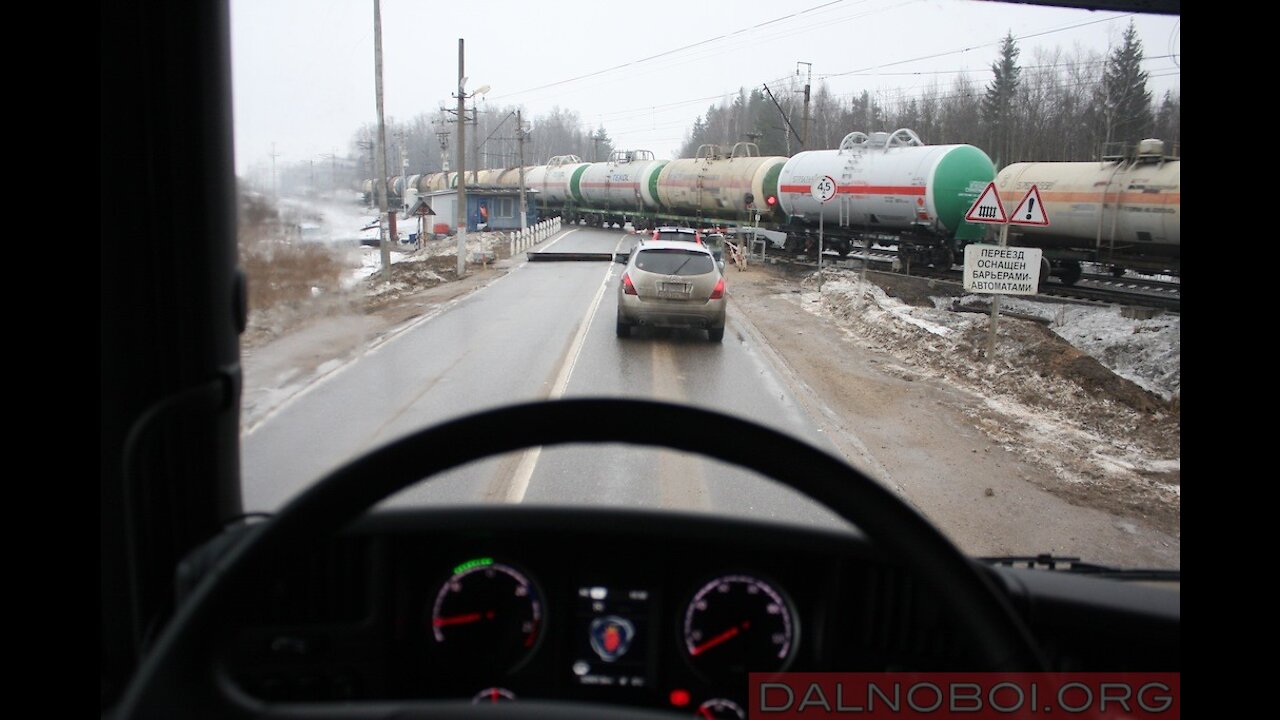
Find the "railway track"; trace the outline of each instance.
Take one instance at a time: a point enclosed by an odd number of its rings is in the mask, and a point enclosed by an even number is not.
[[[1086,274],[1073,286],[1063,285],[1056,277],[1041,285],[1039,295],[1081,301],[1150,308],[1175,313],[1180,312],[1180,283],[1167,280],[1138,276],[1114,277],[1109,274]],[[963,284],[963,272],[955,268],[945,271],[930,267],[920,268],[912,267],[910,275]],[[872,248],[868,257],[868,270],[891,271],[897,259],[896,251]],[[780,252],[766,253],[765,260],[789,264],[798,267],[817,269],[817,259],[809,256],[798,256]],[[857,270],[862,266],[863,254],[856,250],[843,259],[832,253],[824,255],[824,267],[834,267]],[[752,259],[760,262],[760,255],[753,255]]]

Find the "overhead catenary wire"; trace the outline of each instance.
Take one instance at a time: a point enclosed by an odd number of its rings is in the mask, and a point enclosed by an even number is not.
[[[711,38],[698,41],[642,58],[624,63],[608,68],[588,73],[575,77],[544,84],[539,86],[494,97],[496,100],[554,87],[640,64],[656,59],[701,46],[713,42],[738,35],[749,31],[818,10],[845,2],[847,0],[832,0],[804,10],[789,14]]]

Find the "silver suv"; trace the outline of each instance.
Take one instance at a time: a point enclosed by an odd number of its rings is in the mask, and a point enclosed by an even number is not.
[[[705,328],[711,341],[722,342],[726,319],[725,280],[718,263],[706,246],[682,241],[653,240],[639,244],[629,257],[618,287],[617,337],[628,337],[633,326]]]

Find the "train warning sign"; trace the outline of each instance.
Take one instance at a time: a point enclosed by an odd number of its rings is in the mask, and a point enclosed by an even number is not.
[[[988,184],[986,188],[964,217],[967,222],[983,223],[1004,224],[1008,222],[1003,205],[999,197],[994,181]]]
[[[979,293],[1024,295],[1037,294],[1041,267],[1042,249],[1036,248],[1016,247],[980,244],[970,244],[964,248],[964,275],[963,286],[966,291]]]
[[[1030,189],[1019,204],[1010,217],[1008,223],[1013,224],[1046,226],[1050,224],[1036,185],[1032,185]]]

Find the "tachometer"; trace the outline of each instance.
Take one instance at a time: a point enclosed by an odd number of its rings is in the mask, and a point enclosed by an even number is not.
[[[511,566],[494,562],[492,558],[485,557],[467,561],[454,568],[453,574],[440,588],[433,606],[430,621],[432,635],[450,661],[459,663],[466,669],[477,669],[492,672],[505,672],[516,668],[532,654],[540,634],[543,615],[540,593],[528,577]]]
[[[720,679],[737,676],[750,672],[778,672],[787,668],[794,656],[799,635],[798,618],[789,600],[780,590],[758,578],[746,575],[725,575],[711,580],[695,593],[685,611],[683,626],[683,647],[686,657],[692,666],[709,678]]]

